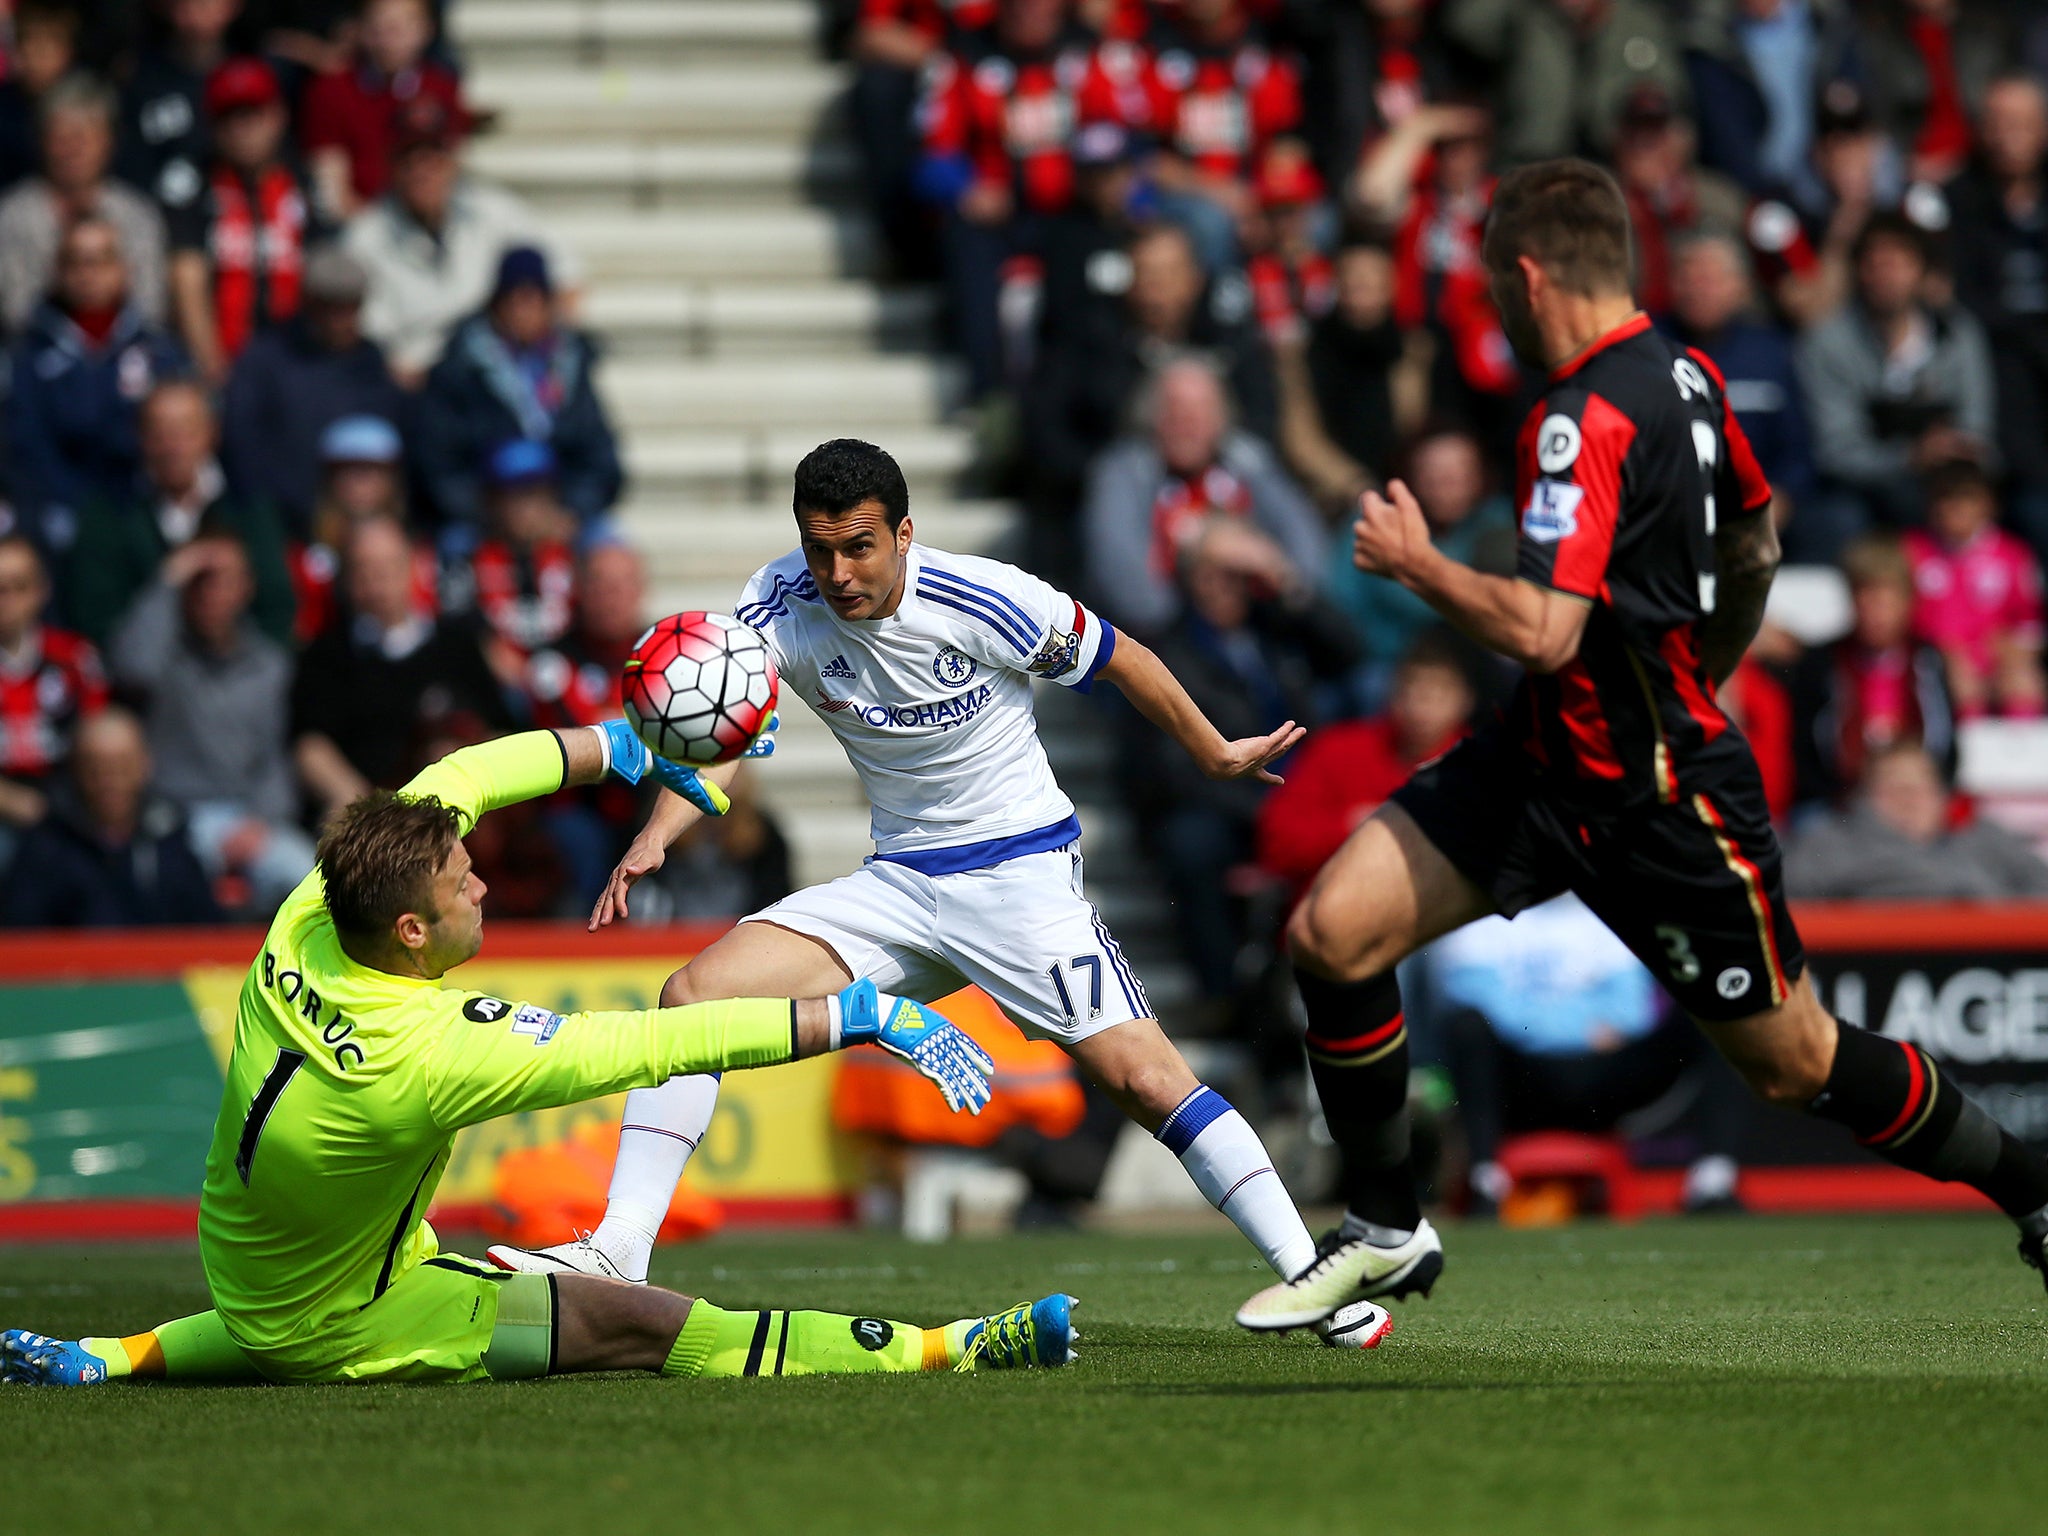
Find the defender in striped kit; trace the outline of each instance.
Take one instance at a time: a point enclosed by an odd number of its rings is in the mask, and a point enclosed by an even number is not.
[[[1032,711],[1035,679],[1081,689],[1109,681],[1215,777],[1276,780],[1269,768],[1303,733],[1291,722],[1267,737],[1225,741],[1152,652],[1048,584],[1001,562],[946,553],[915,542],[901,470],[885,451],[843,439],[816,448],[797,469],[793,506],[803,543],[753,577],[735,614],[765,636],[787,695],[802,696],[838,738],[870,799],[875,853],[858,871],[757,912],[670,979],[665,999],[714,999],[811,978],[870,979],[891,993],[933,1000],[972,982],[985,990],[1024,1031],[1056,1041],[1136,1120],[1176,1153],[1206,1198],[1234,1222],[1283,1279],[1301,1272],[1315,1247],[1256,1132],[1220,1095],[1199,1082],[1157,1023],[1140,980],[1083,891],[1079,819],[1047,763]],[[599,1270],[638,1279],[682,1169],[715,1104],[716,1082],[697,1076],[629,1096],[607,1218],[589,1238],[541,1251],[495,1248],[491,1257],[510,1268]],[[698,812],[679,796],[664,796],[593,916],[594,927],[625,913],[629,890]],[[1370,1307],[1333,1330],[1344,1344],[1378,1342],[1385,1314]]]
[[[1483,250],[1495,300],[1519,357],[1549,377],[1518,441],[1519,561],[1515,578],[1483,575],[1435,551],[1416,501],[1400,482],[1363,499],[1353,545],[1357,566],[1407,586],[1476,640],[1522,664],[1526,676],[1501,715],[1416,775],[1331,858],[1295,914],[1289,930],[1319,1096],[1344,1157],[1347,1215],[1306,1271],[1247,1300],[1237,1319],[1254,1330],[1302,1326],[1360,1298],[1427,1292],[1444,1266],[1441,1244],[1418,1208],[1406,1115],[1408,1063],[1396,964],[1428,941],[1492,911],[1509,917],[1569,888],[1625,942],[1764,1098],[1838,1122],[1879,1155],[1911,1170],[1977,1187],[2020,1224],[2022,1258],[2048,1276],[2048,1165],[1971,1101],[1916,1046],[1837,1024],[1807,981],[1755,756],[1715,695],[1755,636],[1778,558],[1771,493],[1709,359],[1659,336],[1631,298],[1629,213],[1611,176],[1584,161],[1552,161],[1511,172],[1497,186]]]

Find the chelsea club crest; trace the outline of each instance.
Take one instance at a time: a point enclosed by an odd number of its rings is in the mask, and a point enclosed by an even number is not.
[[[965,685],[977,674],[978,666],[976,661],[953,646],[948,645],[940,649],[933,662],[933,673],[937,681],[950,688],[958,688]]]

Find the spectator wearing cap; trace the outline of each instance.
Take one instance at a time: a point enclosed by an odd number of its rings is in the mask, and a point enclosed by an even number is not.
[[[4,418],[12,455],[12,488],[15,504],[32,536],[60,563],[75,542],[79,509],[95,498],[122,495],[130,488],[139,458],[137,411],[142,399],[160,380],[186,372],[190,364],[180,343],[132,304],[117,232],[105,219],[90,215],[72,224],[60,241],[54,290],[33,313],[12,352]]]
[[[595,347],[589,337],[563,324],[547,260],[537,247],[518,246],[503,253],[487,306],[458,329],[419,395],[414,458],[433,513],[444,527],[479,528],[483,513],[479,471],[491,450],[510,439],[524,439],[552,450],[552,477],[561,500],[585,526],[601,520],[619,498],[624,479],[616,437],[594,385]]]
[[[1159,218],[1156,196],[1137,163],[1137,147],[1129,130],[1120,122],[1100,121],[1083,125],[1074,136],[1072,155],[1075,177],[1075,199],[1065,213],[1050,222],[1045,237],[1044,298],[1039,319],[1039,342],[1047,345],[1090,323],[1091,313],[1118,308],[1130,286],[1131,264],[1126,251],[1136,234]]]
[[[293,625],[293,601],[281,522],[271,506],[231,493],[217,458],[217,423],[208,393],[193,380],[176,380],[158,385],[143,402],[139,413],[140,469],[121,495],[89,501],[79,515],[79,557],[70,562],[67,609],[80,630],[102,643],[158,571],[165,557],[204,533],[230,534],[244,547],[255,583],[253,612],[260,629],[280,644],[289,644]]]
[[[1629,208],[1634,242],[1634,281],[1637,300],[1655,316],[1669,312],[1671,247],[1678,240],[1693,234],[1739,235],[1744,226],[1748,200],[1736,182],[1695,164],[1696,135],[1692,124],[1677,113],[1671,100],[1658,87],[1646,85],[1632,91],[1624,104],[1613,151],[1614,169]]]
[[[185,814],[193,847],[219,891],[233,890],[247,899],[223,904],[266,917],[313,867],[314,849],[298,824],[298,797],[287,737],[293,664],[289,650],[258,629],[248,614],[255,589],[246,551],[230,535],[201,535],[168,556],[124,616],[108,645],[111,671],[124,691],[140,698],[158,790]]]
[[[199,193],[168,213],[172,298],[179,329],[203,377],[218,385],[255,335],[289,321],[301,304],[307,246],[318,235],[303,180],[282,154],[288,117],[277,76],[269,64],[258,58],[238,57],[224,61],[208,79],[204,99],[211,126],[213,148]]]
[[[1683,111],[1689,100],[1682,51],[1667,7],[1652,0],[1445,0],[1444,25],[1448,38],[1496,71],[1500,154],[1511,165],[1580,152],[1604,158],[1612,150],[1626,99],[1639,86],[1652,84]]]
[[[406,479],[401,436],[389,420],[371,414],[338,418],[321,433],[318,447],[319,489],[308,531],[290,541],[288,550],[296,608],[295,634],[301,643],[310,642],[333,621],[339,602],[337,587],[341,552],[354,525],[373,519],[391,519],[407,527]],[[413,567],[415,602],[421,612],[434,613],[439,608],[440,564],[431,542],[416,538]]]
[[[1963,458],[1990,465],[1995,455],[1995,395],[1988,345],[1976,320],[1958,306],[1933,307],[1925,296],[1929,265],[1927,236],[1903,215],[1877,214],[1867,224],[1854,249],[1855,295],[1848,307],[1801,337],[1796,358],[1812,420],[1816,463],[1824,481],[1821,493],[1786,528],[1787,553],[1797,559],[1829,559],[1849,535],[1875,521],[1898,527],[1918,521],[1923,512],[1918,475],[1948,460]]]
[[[1823,196],[1811,161],[1816,129],[1815,105],[1828,82],[1853,78],[1863,67],[1856,19],[1847,0],[1694,0],[1684,17],[1686,71],[1693,92],[1701,163],[1733,178],[1752,195],[1785,197],[1802,209],[1815,207]]]
[[[451,579],[443,585],[449,613],[472,612],[481,620],[492,665],[509,686],[516,686],[529,653],[559,641],[570,627],[575,580],[575,520],[557,497],[555,456],[546,444],[516,437],[490,451],[485,462],[486,514],[480,538],[465,550],[466,558],[449,560]]]
[[[350,218],[386,193],[403,131],[399,121],[410,104],[423,100],[437,104],[452,123],[467,124],[457,77],[444,65],[428,56],[434,37],[434,18],[426,0],[371,0],[362,10],[357,52],[346,68],[319,76],[308,86],[302,106],[302,137],[325,211],[336,219]]]
[[[1980,150],[1972,166],[1946,188],[1957,298],[1978,318],[1990,338],[1997,381],[1999,445],[2014,479],[2011,516],[2041,558],[2048,559],[2048,376],[2048,94],[2033,75],[2010,72],[1987,87],[1979,122]]]
[[[57,0],[25,0],[13,10],[9,68],[0,83],[0,194],[39,171],[42,154],[38,126],[40,104],[47,91],[70,72],[76,60],[80,18],[77,12]]]
[[[242,0],[173,0],[145,11],[143,40],[129,63],[120,93],[120,134],[115,169],[125,181],[148,192],[170,216],[192,204],[204,190],[211,110],[205,94],[210,77],[227,56],[229,33],[243,7]]]
[[[439,357],[452,330],[489,300],[504,251],[524,245],[546,251],[553,280],[567,287],[575,286],[563,254],[544,235],[533,212],[509,191],[465,175],[460,165],[463,121],[436,98],[422,93],[399,108],[394,122],[390,190],[351,219],[343,236],[346,248],[361,262],[370,280],[362,327],[385,349],[395,376],[408,388],[416,388]]]
[[[508,729],[514,723],[502,689],[486,661],[474,623],[434,615],[419,602],[414,577],[414,547],[405,529],[393,519],[372,517],[351,527],[343,550],[342,585],[346,600],[328,627],[303,651],[292,695],[294,754],[300,776],[323,816],[338,810],[374,787],[397,788],[408,776],[426,736],[459,714],[473,716],[494,730]]]
[[[39,102],[43,173],[22,183],[0,200],[0,315],[9,331],[19,331],[51,286],[64,230],[84,216],[97,217],[113,229],[127,277],[128,299],[146,322],[161,323],[166,315],[166,240],[163,219],[151,199],[107,174],[114,150],[115,97],[104,86],[76,74],[50,87]]]
[[[1725,233],[1689,235],[1671,252],[1670,308],[1661,323],[1667,334],[1708,356],[1724,376],[1727,400],[1737,414],[1774,492],[1784,504],[1780,511],[1795,511],[1811,497],[1815,482],[1810,432],[1790,340],[1781,329],[1756,314],[1750,266],[1745,249]]]
[[[350,416],[376,417],[388,424],[403,420],[407,399],[392,378],[382,349],[363,335],[362,318],[367,279],[361,263],[337,246],[315,248],[306,259],[299,311],[282,325],[256,333],[234,363],[224,396],[222,459],[230,483],[240,494],[276,505],[289,530],[303,539],[311,528],[321,477],[321,437],[333,423]]]

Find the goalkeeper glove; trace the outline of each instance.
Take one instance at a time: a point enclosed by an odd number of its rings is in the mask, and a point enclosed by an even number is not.
[[[990,1099],[994,1063],[976,1042],[937,1012],[913,1001],[880,993],[872,981],[863,979],[840,992],[831,1048],[870,1041],[907,1062],[938,1086],[950,1109],[957,1113],[964,1108],[977,1116]]]
[[[722,816],[731,808],[725,790],[693,769],[667,760],[653,753],[624,718],[609,720],[595,727],[603,744],[606,769],[630,785],[637,785],[650,771],[658,782],[683,797],[705,815]]]

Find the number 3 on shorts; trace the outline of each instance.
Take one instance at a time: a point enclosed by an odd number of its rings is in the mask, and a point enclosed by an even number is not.
[[[1693,951],[1688,935],[1681,929],[1672,925],[1659,925],[1653,930],[1664,947],[1672,980],[1683,985],[1697,980],[1701,973],[1701,965]]]
[[[1077,1026],[1084,1022],[1077,1011],[1074,999],[1079,990],[1078,983],[1070,989],[1068,975],[1087,971],[1088,1021],[1098,1020],[1102,1012],[1102,985],[1103,963],[1101,955],[1089,954],[1074,957],[1063,965],[1057,961],[1047,969],[1060,1004],[1070,1023]]]

